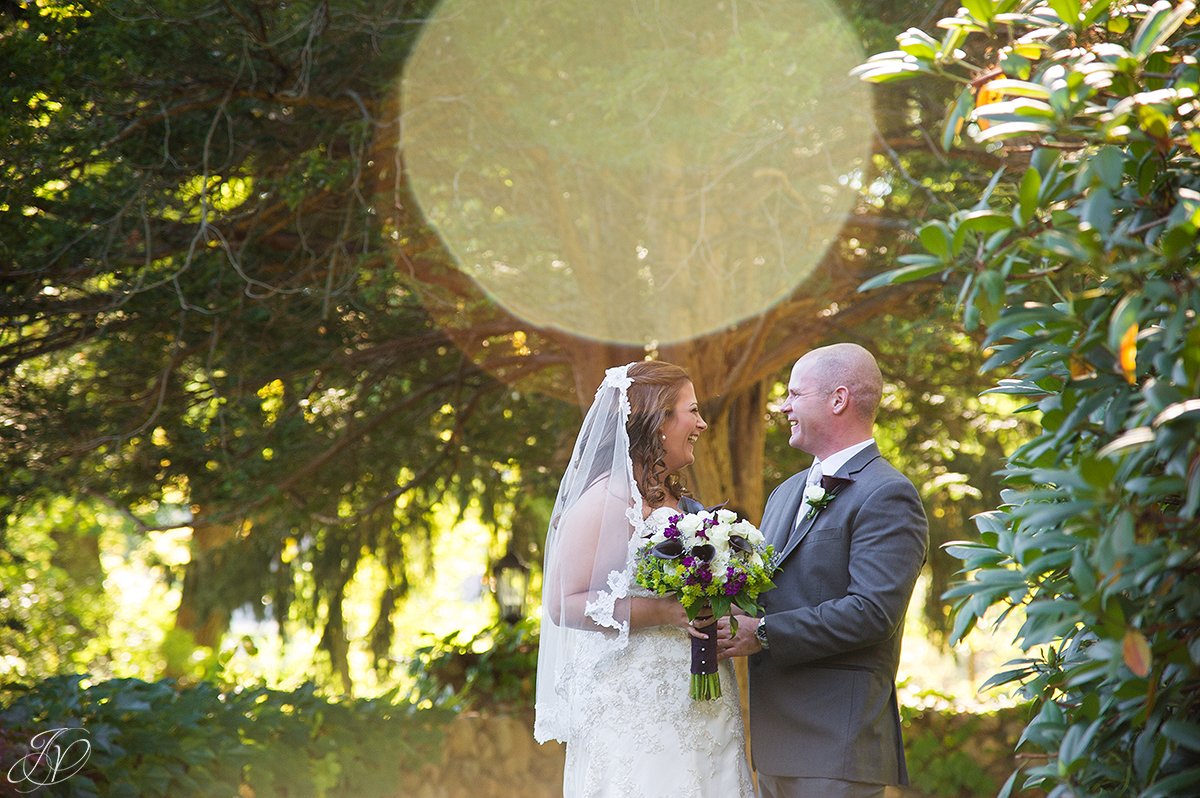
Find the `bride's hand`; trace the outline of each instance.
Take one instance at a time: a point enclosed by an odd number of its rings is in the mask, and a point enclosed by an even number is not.
[[[673,599],[666,600],[671,605],[668,609],[669,617],[669,623],[684,629],[690,636],[700,639],[706,639],[716,628],[711,609],[707,607],[703,608],[693,621],[688,620],[686,611],[682,605]]]

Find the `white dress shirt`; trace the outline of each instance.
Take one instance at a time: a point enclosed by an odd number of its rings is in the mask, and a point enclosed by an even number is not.
[[[814,472],[820,475],[836,475],[838,470],[857,454],[875,442],[873,438],[870,438],[842,449],[830,455],[824,461],[815,458],[806,484],[815,484],[816,480],[812,479]],[[806,502],[802,501],[799,508],[797,518],[793,525],[804,519],[810,507]]]

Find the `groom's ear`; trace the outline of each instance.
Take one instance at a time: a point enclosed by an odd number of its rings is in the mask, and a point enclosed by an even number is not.
[[[832,411],[835,415],[839,415],[847,411],[850,405],[850,394],[849,389],[845,386],[838,386],[832,393],[830,398]]]

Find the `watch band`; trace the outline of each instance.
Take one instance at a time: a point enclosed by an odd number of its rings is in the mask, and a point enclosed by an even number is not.
[[[767,636],[767,632],[765,622],[765,618],[761,618],[755,629],[754,634],[761,646],[763,650],[769,649],[769,644]]]

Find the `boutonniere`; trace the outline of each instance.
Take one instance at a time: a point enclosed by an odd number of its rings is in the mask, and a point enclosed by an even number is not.
[[[834,500],[842,488],[854,481],[850,478],[831,476],[821,476],[820,485],[808,485],[804,491],[804,501],[809,507],[805,517],[807,520],[813,518]]]

